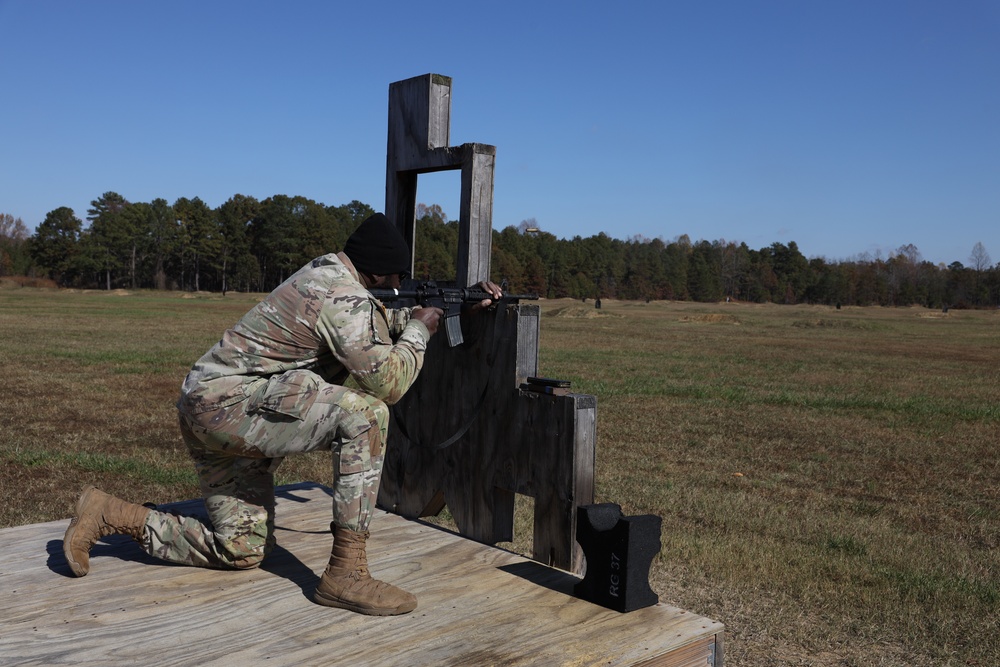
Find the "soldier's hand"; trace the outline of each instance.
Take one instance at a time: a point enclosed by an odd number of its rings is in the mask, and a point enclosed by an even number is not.
[[[441,308],[433,307],[423,307],[421,308],[416,308],[411,312],[411,317],[420,321],[426,326],[432,337],[437,331],[444,312]]]
[[[488,307],[495,301],[499,300],[503,295],[501,288],[491,281],[482,281],[475,286],[480,290],[488,293],[492,295],[493,299],[485,299],[471,307],[474,312]]]

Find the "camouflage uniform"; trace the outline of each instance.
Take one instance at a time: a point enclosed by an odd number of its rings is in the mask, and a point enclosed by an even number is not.
[[[146,521],[143,544],[149,554],[173,562],[219,568],[239,568],[257,566],[275,544],[273,473],[285,455],[326,449],[333,453],[334,524],[356,531],[366,531],[377,497],[388,424],[388,407],[404,394],[419,374],[430,333],[422,322],[410,318],[410,309],[387,310],[367,292],[349,258],[342,253],[318,257],[294,274],[254,308],[194,365],[184,384],[178,406],[182,436],[194,459],[211,527],[194,518],[152,511]]]

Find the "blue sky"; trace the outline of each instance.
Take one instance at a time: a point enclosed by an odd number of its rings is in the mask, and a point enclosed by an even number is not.
[[[237,192],[262,199],[275,194],[300,195],[334,206],[357,199],[383,209],[388,84],[431,72],[453,77],[451,144],[479,142],[497,146],[494,225],[498,230],[530,218],[557,237],[608,235],[745,241],[752,249],[795,240],[804,254],[834,260],[891,254],[902,245],[915,244],[925,260],[966,263],[977,240],[1000,262],[1000,1],[823,0],[604,2],[257,2],[0,0],[0,211],[22,218],[31,229],[58,206],[69,206],[83,219],[92,199],[112,190],[135,202],[198,196],[215,208]],[[458,172],[421,176],[417,199],[458,218]]]

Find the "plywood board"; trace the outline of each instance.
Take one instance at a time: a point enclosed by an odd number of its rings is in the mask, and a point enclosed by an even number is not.
[[[572,597],[575,576],[494,547],[482,545],[430,525],[380,511],[373,521],[369,555],[373,574],[413,592],[420,602],[414,613],[395,617],[368,617],[311,603],[311,596],[329,556],[330,490],[318,485],[308,484],[280,488],[278,495],[278,547],[259,570],[219,571],[169,565],[146,556],[127,538],[113,537],[94,546],[91,574],[79,579],[69,576],[61,544],[67,520],[0,530],[0,665],[106,665],[110,664],[205,665],[265,664],[270,665],[631,665],[646,662],[668,665],[720,665],[721,624],[663,603],[624,615]],[[192,501],[178,507],[186,513],[199,505]]]

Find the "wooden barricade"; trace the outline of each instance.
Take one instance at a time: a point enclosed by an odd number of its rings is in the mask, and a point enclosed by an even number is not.
[[[512,539],[515,492],[534,498],[533,557],[541,562],[575,572],[583,571],[583,554],[575,541],[576,507],[593,502],[594,455],[596,440],[596,398],[579,394],[551,395],[519,389],[528,377],[538,375],[539,306],[528,304],[498,306],[498,312],[463,318],[464,345],[450,349],[440,335],[432,339],[419,380],[394,409],[378,505],[409,518],[435,515],[447,504],[462,535],[489,544]],[[461,203],[456,284],[463,287],[489,278],[492,234],[492,200],[495,147],[475,143],[449,147],[451,78],[430,74],[391,84],[389,95],[386,215],[398,225],[413,249],[418,174],[461,168]]]

